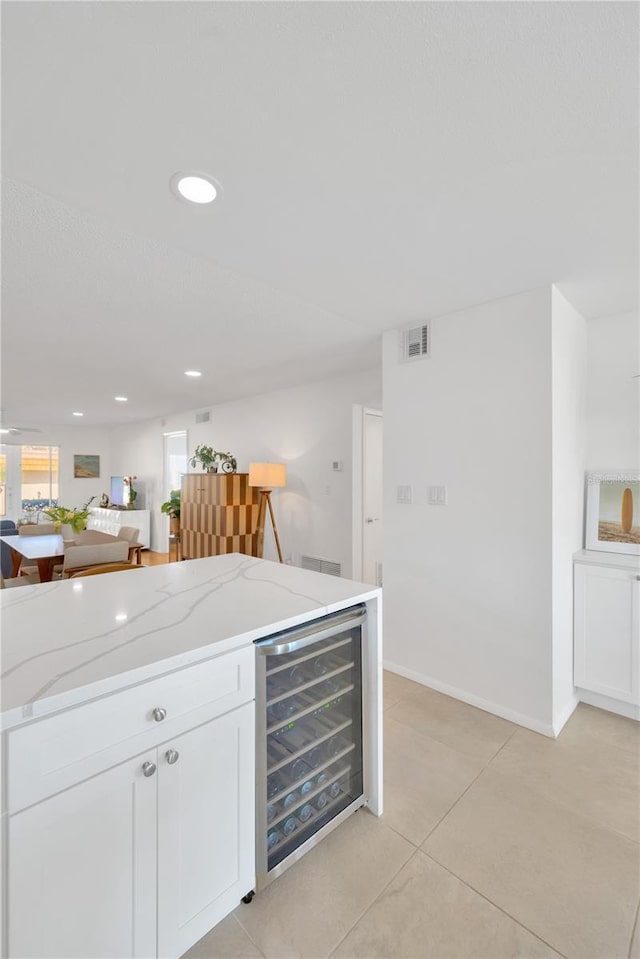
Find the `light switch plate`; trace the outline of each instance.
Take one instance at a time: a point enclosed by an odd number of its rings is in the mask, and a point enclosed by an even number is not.
[[[411,485],[399,485],[397,488],[397,502],[400,504],[411,505],[413,498],[413,491]]]
[[[429,505],[439,505],[443,506],[447,505],[447,490],[445,486],[429,486],[427,492]]]

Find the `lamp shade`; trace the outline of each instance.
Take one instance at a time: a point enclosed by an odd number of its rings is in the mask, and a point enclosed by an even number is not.
[[[276,463],[250,463],[249,468],[249,485],[254,486],[268,488],[282,487],[286,486],[286,464]]]

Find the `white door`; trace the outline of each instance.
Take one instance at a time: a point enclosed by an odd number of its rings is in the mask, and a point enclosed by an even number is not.
[[[383,418],[381,412],[365,410],[363,416],[363,488],[362,577],[364,582],[382,586],[383,528],[382,512],[383,508]]]
[[[14,957],[82,959],[104,957],[151,957],[156,955],[156,845],[157,775],[145,778],[141,765],[146,761],[155,762],[155,752],[123,764],[13,816],[9,819],[9,956]]]
[[[178,958],[236,906],[255,885],[254,795],[255,785],[255,704],[251,703],[178,737],[159,750],[158,863],[158,956]]]

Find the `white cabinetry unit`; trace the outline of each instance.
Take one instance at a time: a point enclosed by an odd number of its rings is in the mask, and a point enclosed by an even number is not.
[[[47,959],[58,957],[178,957],[226,915],[255,884],[254,802],[255,780],[255,733],[253,647],[248,647],[8,732],[7,737],[10,788],[8,792],[8,956]]]
[[[640,572],[638,563],[633,557],[599,554],[600,562],[584,551],[576,556],[574,570],[574,681],[580,692],[586,690],[608,699],[633,706],[640,705]],[[594,700],[594,704],[616,708],[610,703]],[[631,715],[629,710],[621,710]]]
[[[155,758],[152,753],[120,765],[9,818],[9,908],[8,912],[9,952],[10,957],[67,957],[77,959],[89,957],[154,957],[156,953],[156,779],[144,777],[142,764]]]
[[[140,530],[139,541],[145,548],[150,546],[150,510],[115,510],[99,507],[91,509],[86,528],[98,530],[114,536],[118,536],[122,526],[131,526]]]

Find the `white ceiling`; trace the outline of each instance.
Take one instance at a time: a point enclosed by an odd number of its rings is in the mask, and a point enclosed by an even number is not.
[[[288,385],[377,363],[380,331],[555,281],[588,318],[635,308],[638,286],[638,5],[634,3],[462,3],[20,2],[2,2],[3,51],[3,406],[8,424],[71,422],[72,409],[84,410],[83,424],[124,422]],[[223,184],[223,197],[205,208],[183,204],[169,192],[169,179],[176,170],[208,172]],[[182,371],[194,367],[205,372],[201,381],[188,381]],[[112,401],[118,392],[131,397],[127,405]]]

